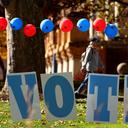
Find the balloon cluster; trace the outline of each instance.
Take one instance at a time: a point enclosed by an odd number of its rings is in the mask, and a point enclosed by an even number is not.
[[[106,24],[106,23],[103,19],[99,18],[97,19],[93,22],[93,26],[94,30],[100,32],[104,32],[108,37],[109,38],[114,38],[118,33],[118,29],[115,24]],[[49,19],[44,19],[46,20],[41,21],[40,26],[41,31],[45,33],[51,32],[54,28],[54,26],[53,22]],[[61,21],[59,26],[61,31],[66,32],[70,32],[73,28],[73,24],[71,20],[69,19],[65,19],[61,20]],[[77,23],[77,25],[76,25],[79,31],[84,32],[88,31],[90,26],[90,22],[85,18],[80,19]],[[36,33],[36,27],[32,24],[28,24],[24,26],[23,31],[25,36],[30,37],[34,36]],[[23,21],[19,18],[15,17],[17,18],[13,18],[10,22],[10,25],[12,29],[16,31],[16,30],[20,30],[23,26]],[[7,21],[4,17],[0,17],[0,31],[2,31],[6,29],[7,25]]]

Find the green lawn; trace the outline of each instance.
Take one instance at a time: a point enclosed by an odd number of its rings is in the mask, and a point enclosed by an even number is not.
[[[30,121],[18,122],[14,122],[11,120],[10,113],[10,109],[9,102],[4,102],[0,101],[0,128],[128,128],[128,125],[124,124],[123,123],[123,102],[119,102],[118,105],[118,120],[116,124],[100,123],[92,123],[86,122],[85,118],[86,106],[85,100],[80,99],[76,101],[80,102],[76,104],[77,112],[77,118],[76,120],[60,121],[62,120],[54,121],[47,121],[43,105],[43,101],[41,101],[41,107],[42,119],[38,121]]]

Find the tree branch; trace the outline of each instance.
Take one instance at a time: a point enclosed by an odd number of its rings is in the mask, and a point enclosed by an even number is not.
[[[0,0],[0,5],[4,7],[4,6],[8,6],[10,4],[11,0]]]
[[[128,6],[128,2],[125,1],[127,0],[110,0],[110,2],[114,1],[112,2],[117,2],[126,6]]]

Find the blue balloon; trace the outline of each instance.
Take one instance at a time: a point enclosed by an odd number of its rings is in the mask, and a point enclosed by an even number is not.
[[[116,25],[114,24],[108,24],[105,30],[106,31],[104,31],[108,38],[114,38],[118,33],[118,29]]]
[[[85,32],[89,29],[90,25],[90,23],[87,19],[83,18],[81,19],[77,22],[77,26],[80,31]]]
[[[14,30],[19,30],[23,27],[23,23],[21,19],[19,18],[13,18],[10,22],[11,28]]]
[[[54,25],[52,21],[48,19],[43,20],[40,24],[40,28],[42,32],[47,33],[52,31],[54,27]]]

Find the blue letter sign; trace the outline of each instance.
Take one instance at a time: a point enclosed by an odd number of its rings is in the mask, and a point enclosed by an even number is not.
[[[89,79],[88,91],[87,106],[87,121],[106,122],[116,122],[117,116],[117,109],[118,97],[119,79],[117,75],[113,75],[95,74],[90,74]]]
[[[128,75],[125,76],[124,89],[124,122],[127,123],[128,123]]]
[[[8,86],[9,90],[10,101],[11,107],[11,113],[12,117],[14,120],[29,119],[40,119],[41,117],[39,102],[39,97],[38,93],[37,84],[36,76],[35,72],[30,72],[32,73],[12,73],[7,75]]]
[[[44,96],[45,106],[47,110],[47,119],[51,120],[56,119],[73,119],[75,114],[74,109],[75,102],[74,93],[73,85],[72,80],[71,73],[66,73],[62,74],[50,74],[44,75],[46,74],[41,74],[41,78],[43,87],[43,92]]]

